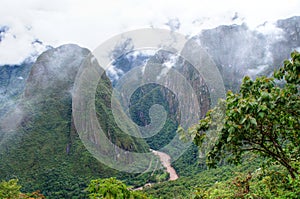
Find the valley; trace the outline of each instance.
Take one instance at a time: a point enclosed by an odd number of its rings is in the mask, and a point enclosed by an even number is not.
[[[86,190],[93,179],[107,179],[116,178],[124,183],[125,190],[138,191],[150,198],[204,198],[209,196],[235,198],[280,198],[282,194],[287,198],[298,198],[299,194],[299,119],[299,61],[297,51],[300,47],[300,17],[295,16],[290,18],[279,20],[274,23],[273,32],[263,32],[264,24],[258,29],[250,29],[246,24],[236,25],[224,25],[204,30],[193,36],[184,48],[187,55],[200,57],[199,52],[206,52],[210,59],[205,64],[209,66],[213,63],[220,73],[221,81],[211,81],[212,83],[221,82],[228,93],[215,106],[212,95],[217,87],[213,87],[207,83],[207,77],[184,58],[162,49],[149,52],[132,50],[134,46],[130,39],[121,42],[109,53],[112,58],[111,67],[105,71],[94,58],[90,50],[75,44],[67,44],[56,47],[50,47],[34,60],[28,59],[19,65],[0,65],[0,180],[18,179],[19,191],[23,193],[32,193],[39,189],[46,198],[91,198],[89,194],[97,194],[97,189]],[[82,83],[83,93],[89,95],[93,93],[92,98],[85,99],[75,95],[78,84],[77,77],[83,72],[82,65],[93,66],[92,74],[101,74],[96,83],[87,78]],[[94,90],[84,87],[85,83],[94,83]],[[194,43],[204,47],[199,51],[195,50]],[[75,128],[79,123],[83,129]],[[93,129],[101,129],[102,134]],[[0,197],[3,192],[0,184]],[[90,119],[94,123],[85,123]],[[213,130],[207,130],[210,124]],[[254,134],[259,131],[266,134]],[[261,156],[261,151],[268,152]],[[183,127],[180,135],[179,127]],[[251,153],[257,149],[259,153]],[[78,104],[83,105],[79,110]]]
[[[169,181],[171,181],[175,180],[179,178],[175,170],[171,165],[171,157],[167,154],[159,151],[151,150],[151,152],[153,152],[157,157],[158,155],[162,164],[166,169],[169,174],[170,178],[169,176]]]

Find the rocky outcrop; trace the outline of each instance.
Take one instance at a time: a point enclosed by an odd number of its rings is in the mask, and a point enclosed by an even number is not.
[[[226,88],[236,90],[243,76],[248,75],[254,77],[257,75],[269,75],[277,68],[282,65],[283,60],[288,58],[291,52],[292,51],[300,48],[300,17],[294,17],[284,20],[279,20],[274,24],[266,22],[253,30],[249,29],[245,24],[239,25],[220,26],[216,28],[203,31],[196,37],[212,58],[218,67],[222,74]]]

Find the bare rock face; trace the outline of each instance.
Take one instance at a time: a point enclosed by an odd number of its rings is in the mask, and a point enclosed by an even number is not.
[[[223,77],[226,88],[235,90],[237,90],[243,76],[248,75],[254,78],[256,75],[269,75],[273,72],[275,68],[279,68],[282,64],[283,60],[289,58],[290,54],[293,50],[299,50],[300,44],[300,17],[294,17],[278,21],[272,24],[267,22],[257,27],[257,29],[249,29],[245,24],[239,25],[220,26],[216,28],[202,31],[197,37],[197,38],[201,44],[211,56],[221,72]]]
[[[8,65],[0,66],[0,102],[4,102],[6,97],[8,98],[10,97],[17,96],[23,92],[25,85],[26,79],[27,79],[31,69],[31,67],[33,63],[31,62],[24,62],[23,64],[19,65]]]
[[[25,62],[19,65],[8,65],[0,66],[0,118],[7,113],[10,109],[14,109],[15,106],[20,96],[23,92],[25,88],[26,79],[27,79],[31,69],[31,67],[33,63],[31,62]]]

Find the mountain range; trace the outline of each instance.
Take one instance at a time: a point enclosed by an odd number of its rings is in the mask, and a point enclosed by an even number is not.
[[[155,176],[148,174],[140,176],[117,171],[97,161],[83,145],[76,130],[72,116],[72,91],[76,75],[82,63],[89,54],[89,50],[74,44],[67,44],[56,48],[51,48],[39,55],[35,61],[28,59],[19,65],[5,65],[0,67],[0,179],[7,179],[15,177],[19,178],[24,190],[29,191],[41,189],[44,194],[52,198],[70,198],[76,194],[79,199],[86,196],[82,191],[90,179],[101,177],[117,176],[137,186],[147,182],[151,179],[155,182]],[[284,59],[288,58],[291,51],[300,49],[300,17],[295,16],[287,19],[279,20],[273,24],[267,22],[253,30],[249,29],[246,24],[220,26],[213,29],[204,30],[190,39],[199,43],[211,58],[219,70],[226,90],[237,90],[243,76],[248,75],[253,78],[260,75],[270,76],[273,71],[281,66]],[[98,115],[98,119],[107,137],[124,150],[146,152],[150,148],[159,149],[173,139],[179,123],[178,103],[171,92],[157,85],[148,85],[136,91],[132,97],[129,111],[131,119],[140,126],[148,126],[151,120],[149,110],[152,104],[159,104],[167,110],[166,123],[157,135],[146,139],[140,139],[123,133],[114,120],[112,111],[110,98],[113,88],[125,73],[144,63],[158,63],[162,65],[172,62],[172,57],[161,50],[150,54],[141,52],[134,55],[130,54],[118,57],[109,71],[101,76],[97,90],[96,111]],[[179,60],[171,66],[180,71],[192,86],[201,105],[197,118],[202,117],[211,106],[211,102],[208,96],[209,90],[203,82],[203,77],[187,63]],[[182,163],[174,162],[175,167],[180,175],[187,175],[186,170],[189,166],[185,160],[178,160]],[[123,49],[131,45],[129,41],[121,46],[116,46],[115,52],[120,55]],[[189,154],[189,149],[183,156],[191,156],[192,161],[196,162],[194,154]],[[163,171],[158,171],[157,176],[161,175]],[[193,107],[187,107],[192,112]]]

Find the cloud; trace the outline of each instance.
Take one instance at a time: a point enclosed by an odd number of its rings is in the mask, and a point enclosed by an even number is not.
[[[300,15],[300,2],[296,0],[264,1],[258,0],[246,1],[234,0],[222,1],[212,0],[208,1],[202,0],[187,0],[183,1],[167,0],[162,1],[148,0],[141,1],[137,0],[122,1],[122,0],[101,1],[97,0],[54,0],[50,1],[30,0],[2,0],[0,11],[0,26],[9,26],[9,32],[5,34],[5,38],[0,42],[0,65],[6,63],[12,64],[19,63],[32,53],[36,53],[45,50],[40,46],[30,44],[37,38],[46,45],[50,45],[55,47],[67,43],[74,43],[92,50],[104,41],[112,36],[125,31],[146,27],[165,28],[169,28],[170,22],[175,19],[180,26],[173,24],[172,27],[177,27],[178,31],[184,34],[191,35],[198,33],[201,29],[215,27],[221,24],[241,23],[245,21],[250,27],[254,27],[267,21],[274,21],[280,18],[286,18],[295,15]]]
[[[173,18],[175,19],[171,19],[165,24],[169,26],[171,31],[173,32],[179,30],[180,26],[180,22],[178,18]]]
[[[0,65],[4,65],[6,64],[10,65],[23,63],[22,62],[26,59],[28,59],[32,57],[34,58],[35,57],[47,49],[47,46],[43,45],[43,43],[36,39],[36,38],[30,28],[21,25],[17,25],[15,26],[9,27],[9,29],[1,34],[0,51]]]

